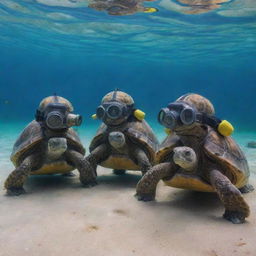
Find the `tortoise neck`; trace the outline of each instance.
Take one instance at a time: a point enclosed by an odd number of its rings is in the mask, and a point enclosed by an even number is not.
[[[52,130],[47,127],[43,124],[41,124],[41,125],[43,132],[44,137],[48,139],[48,138],[57,137],[65,137],[68,130],[69,129],[53,130]]]
[[[207,127],[205,126],[197,126],[187,131],[183,131],[178,133],[179,137],[183,144],[196,150],[198,150],[201,146],[207,134]]]

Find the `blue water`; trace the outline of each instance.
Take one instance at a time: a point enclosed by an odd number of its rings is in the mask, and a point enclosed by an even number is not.
[[[22,0],[0,0],[0,121],[6,125],[18,122],[27,122],[32,119],[39,102],[43,97],[56,93],[71,100],[77,112],[84,116],[83,129],[92,127],[96,122],[89,119],[104,94],[115,88],[119,88],[131,94],[134,98],[138,107],[147,112],[147,118],[156,129],[161,129],[156,123],[156,117],[159,109],[183,94],[189,92],[197,92],[209,98],[215,106],[217,115],[231,121],[238,131],[255,131],[256,123],[255,112],[256,78],[255,74],[256,40],[256,6],[254,0],[239,0],[227,1],[215,9],[198,14],[188,14],[192,7],[178,1],[165,0],[140,3],[144,6],[158,7],[159,11],[154,13],[137,13],[125,16],[110,16],[105,12],[88,8],[88,2],[81,0]]]

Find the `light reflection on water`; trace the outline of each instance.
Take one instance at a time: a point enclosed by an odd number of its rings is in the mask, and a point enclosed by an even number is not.
[[[144,2],[136,0],[140,6],[157,8],[159,12],[149,13],[138,12],[133,15],[123,16],[111,16],[104,12],[98,11],[88,7],[89,2],[81,0],[36,0],[25,0],[21,1],[13,0],[2,0],[0,4],[0,35],[1,43],[5,46],[15,46],[25,48],[33,46],[50,51],[55,51],[60,48],[76,51],[86,50],[90,52],[96,44],[102,46],[106,55],[112,55],[129,54],[136,57],[139,53],[144,57],[158,59],[165,57],[162,61],[166,61],[178,57],[184,62],[208,55],[209,61],[221,57],[225,59],[236,54],[245,59],[255,53],[256,34],[256,25],[255,20],[256,8],[254,0],[235,0],[231,1],[221,0],[207,2],[224,2],[207,10],[204,5],[196,5],[203,0],[163,0],[152,2]],[[203,8],[205,12],[191,15],[187,13],[196,13],[195,8]],[[90,0],[98,3],[102,0]],[[188,6],[189,2],[193,2],[193,6]]]

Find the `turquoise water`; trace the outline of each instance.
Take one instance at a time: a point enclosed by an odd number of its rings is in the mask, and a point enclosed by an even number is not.
[[[245,147],[248,141],[256,139],[255,99],[256,91],[255,61],[256,53],[256,6],[254,0],[238,0],[226,1],[216,7],[202,9],[176,0],[163,0],[151,2],[137,2],[140,6],[157,8],[159,12],[151,13],[135,12],[131,15],[121,16],[111,16],[105,11],[100,11],[88,7],[90,1],[78,0],[0,0],[0,128],[1,166],[11,168],[8,158],[11,152],[12,145],[21,130],[33,117],[38,104],[43,97],[56,93],[69,99],[73,102],[76,112],[84,116],[84,124],[79,130],[83,141],[87,148],[99,123],[90,119],[103,95],[114,88],[120,88],[133,96],[138,107],[147,112],[147,118],[161,140],[165,135],[155,120],[159,109],[183,94],[189,92],[197,92],[209,98],[215,106],[217,115],[232,122],[236,129],[235,136],[251,161],[252,170],[256,169],[254,160],[256,151]],[[206,4],[206,0],[200,2]]]

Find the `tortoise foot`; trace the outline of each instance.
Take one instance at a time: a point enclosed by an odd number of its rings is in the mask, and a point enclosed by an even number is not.
[[[27,192],[23,189],[25,188],[20,187],[22,188],[8,188],[6,194],[8,196],[18,196],[22,194],[24,194]]]
[[[74,177],[77,175],[72,172],[69,172],[67,173],[62,174],[63,177]]]
[[[114,171],[113,169],[113,173],[116,175],[124,175],[126,172],[126,170],[119,170],[115,169]]]
[[[98,184],[96,180],[87,180],[85,181],[81,181],[83,187],[88,188],[96,186]]]
[[[244,213],[236,211],[230,211],[226,210],[223,216],[226,220],[230,221],[234,224],[241,224],[245,222],[245,219],[246,215]]]
[[[242,194],[247,193],[254,191],[254,189],[253,185],[249,184],[246,184],[245,186],[239,189],[241,193],[244,193]]]
[[[135,194],[135,196],[137,199],[137,200],[146,202],[149,201],[154,201],[155,199],[155,195],[153,194],[137,194],[139,193]]]

